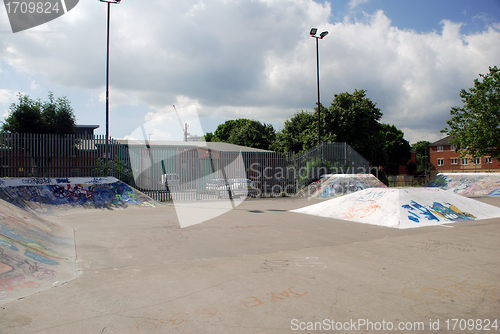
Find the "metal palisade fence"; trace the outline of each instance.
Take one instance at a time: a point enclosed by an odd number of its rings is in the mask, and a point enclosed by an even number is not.
[[[97,135],[86,137],[74,135],[20,134],[1,133],[0,138],[0,177],[86,177],[113,176],[136,188],[157,200],[191,200],[238,196],[242,195],[241,188],[245,188],[244,196],[292,195],[324,174],[348,174],[369,173],[369,163],[346,143],[324,143],[300,154],[267,151],[223,143],[185,142],[153,142],[138,144],[132,141],[109,139],[109,151],[106,176],[105,141],[104,136]]]
[[[105,168],[105,136],[95,135],[90,137],[72,134],[63,135],[47,134],[0,133],[0,177],[85,177],[104,176]],[[127,147],[120,144],[115,139],[109,139],[109,148],[108,175],[116,177],[129,183],[134,182],[129,164]]]

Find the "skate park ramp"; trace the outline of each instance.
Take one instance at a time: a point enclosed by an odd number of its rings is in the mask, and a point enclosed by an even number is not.
[[[76,258],[75,251],[74,234],[73,229],[49,222],[33,214],[5,201],[0,199],[0,303],[8,302],[68,282],[76,277],[75,262]]]
[[[463,221],[486,219],[500,217],[500,208],[493,206],[437,188],[371,188],[291,211],[306,214],[323,217],[340,219],[369,224],[403,229],[445,224]]]
[[[37,213],[50,213],[56,210],[65,210],[77,208],[105,208],[109,209],[116,208],[124,208],[128,206],[135,206],[148,207],[161,205],[159,203],[135,189],[113,177],[104,177],[92,178],[24,178],[0,179],[0,198],[21,208],[31,210]]]
[[[321,176],[320,180],[314,182],[302,190],[295,196],[305,198],[332,198],[341,196],[369,188],[383,188],[387,186],[372,174],[326,174]]]
[[[500,173],[439,173],[423,187],[435,187],[464,196],[500,196]]]

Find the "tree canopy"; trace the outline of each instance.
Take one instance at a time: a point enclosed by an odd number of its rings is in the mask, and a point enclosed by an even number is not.
[[[224,123],[219,125],[214,133],[208,133],[204,136],[206,141],[216,141],[223,142],[255,148],[268,150],[274,142],[276,137],[275,131],[272,125],[259,122],[259,121],[241,118],[234,120],[229,120]]]
[[[272,148],[277,151],[288,152],[301,152],[313,147],[317,144],[318,140],[317,131],[317,113],[312,113],[305,111],[300,111],[295,114],[289,119],[284,121],[284,128],[276,134],[276,140]],[[323,106],[321,110],[324,110]]]
[[[495,66],[489,68],[489,74],[479,74],[482,80],[474,79],[474,87],[467,90],[461,89],[460,96],[464,105],[461,107],[453,107],[450,112],[452,118],[447,121],[448,127],[441,131],[452,136],[451,142],[462,152],[462,155],[468,154],[474,157],[488,155],[493,157],[500,158],[500,70]]]
[[[432,144],[428,141],[420,141],[418,142],[413,144],[412,147],[414,151],[415,149],[417,161],[416,172],[417,173],[425,173],[425,172],[430,170],[430,149],[429,145]]]
[[[370,99],[366,97],[366,90],[355,90],[353,94],[347,93],[335,94],[327,113],[321,113],[324,132],[324,137],[335,135],[335,141],[340,142],[345,142],[375,166],[384,165],[383,146],[383,138],[379,121],[382,117],[382,113]]]
[[[382,166],[391,173],[400,165],[406,165],[411,156],[411,146],[404,138],[404,133],[393,125],[379,123],[382,113],[370,99],[366,97],[366,90],[356,90],[351,94],[347,92],[335,95],[330,107],[326,108],[320,104],[321,139],[325,142],[345,142],[375,166]],[[314,112],[300,111],[284,122],[284,127],[276,133],[271,125],[266,125],[254,120],[242,119],[231,120],[219,125],[214,133],[208,133],[204,136],[206,141],[220,141],[258,148],[269,149],[276,151],[300,153],[316,146],[318,142],[318,107]]]
[[[387,174],[397,174],[399,165],[406,165],[411,157],[411,150],[412,148],[408,141],[404,140],[404,133],[393,125],[387,124],[381,124],[381,134],[383,138],[383,150],[384,156],[382,157],[384,161],[382,165],[386,171]]]
[[[9,114],[1,128],[3,132],[18,133],[57,134],[69,134],[74,132],[76,119],[69,101],[66,97],[59,97],[55,99],[53,93],[49,92],[48,97],[48,101],[42,102],[40,99],[34,100],[27,95],[18,92],[18,103],[13,103],[9,109]]]
[[[365,158],[377,166],[385,164],[384,139],[380,122],[382,114],[374,102],[367,98],[365,90],[356,90],[351,94],[347,92],[334,95],[334,99],[328,109],[321,106],[321,140],[327,142],[345,142]],[[284,128],[277,133],[277,139],[274,148],[277,150],[299,152],[304,151],[315,146],[318,142],[317,125],[317,107],[314,113],[303,111],[296,113],[293,117],[286,121]]]

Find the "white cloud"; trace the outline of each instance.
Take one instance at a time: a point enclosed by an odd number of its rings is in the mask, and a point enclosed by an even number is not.
[[[110,101],[110,105],[116,108],[116,107],[126,105],[136,105],[140,102],[136,95],[132,92],[128,91],[122,91],[114,87],[110,87],[109,91]],[[106,100],[106,93],[105,91],[98,94],[98,100],[104,104]]]
[[[16,102],[17,97],[16,96],[17,93],[11,90],[4,89],[0,89],[0,107],[1,117],[5,118],[8,117],[9,113],[9,108],[12,103]]]
[[[172,107],[174,103],[179,109],[194,106],[199,117],[219,117],[225,119],[246,117],[277,125],[298,110],[312,110],[316,102],[316,64],[315,41],[308,35],[311,27],[330,31],[329,35],[319,42],[321,74],[321,101],[328,107],[335,93],[364,89],[385,115],[383,120],[406,130],[407,139],[413,142],[424,136],[436,136],[445,125],[451,107],[460,104],[459,89],[471,87],[478,74],[488,72],[488,66],[497,65],[500,58],[500,23],[494,22],[486,31],[464,36],[459,22],[442,21],[442,30],[424,33],[398,29],[382,11],[365,16],[362,20],[347,19],[332,24],[330,4],[320,4],[310,0],[266,0],[254,1],[194,0],[189,1],[157,1],[154,6],[145,6],[139,2],[126,2],[111,7],[110,102],[114,112],[133,107],[143,111],[127,114],[125,121],[135,125],[150,121],[156,116],[166,116],[177,127],[167,131],[176,135],[181,129]],[[45,83],[94,93],[100,91],[99,102],[104,103],[106,44],[106,7],[99,2],[81,1],[77,7],[66,15],[28,33],[4,35],[0,41],[0,59],[7,65],[36,79],[37,84]],[[197,123],[187,113],[182,121]],[[164,130],[159,129],[158,137],[167,137]],[[364,2],[352,0],[352,8]],[[114,134],[122,138],[128,131]]]
[[[17,93],[11,90],[4,89],[0,89],[0,103],[12,103],[16,99],[16,95]]]
[[[370,2],[370,0],[350,0],[348,4],[348,5],[351,9],[351,10],[355,8],[359,5],[361,4]]]
[[[30,89],[33,90],[37,90],[40,86],[35,80],[32,80],[30,84]]]

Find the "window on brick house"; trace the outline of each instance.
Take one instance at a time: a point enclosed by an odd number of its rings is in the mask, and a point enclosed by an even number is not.
[[[444,166],[444,159],[437,159],[437,165],[440,166]]]
[[[443,146],[437,146],[437,150],[438,152],[442,152],[443,150]]]
[[[468,165],[468,158],[462,158],[462,165]]]

